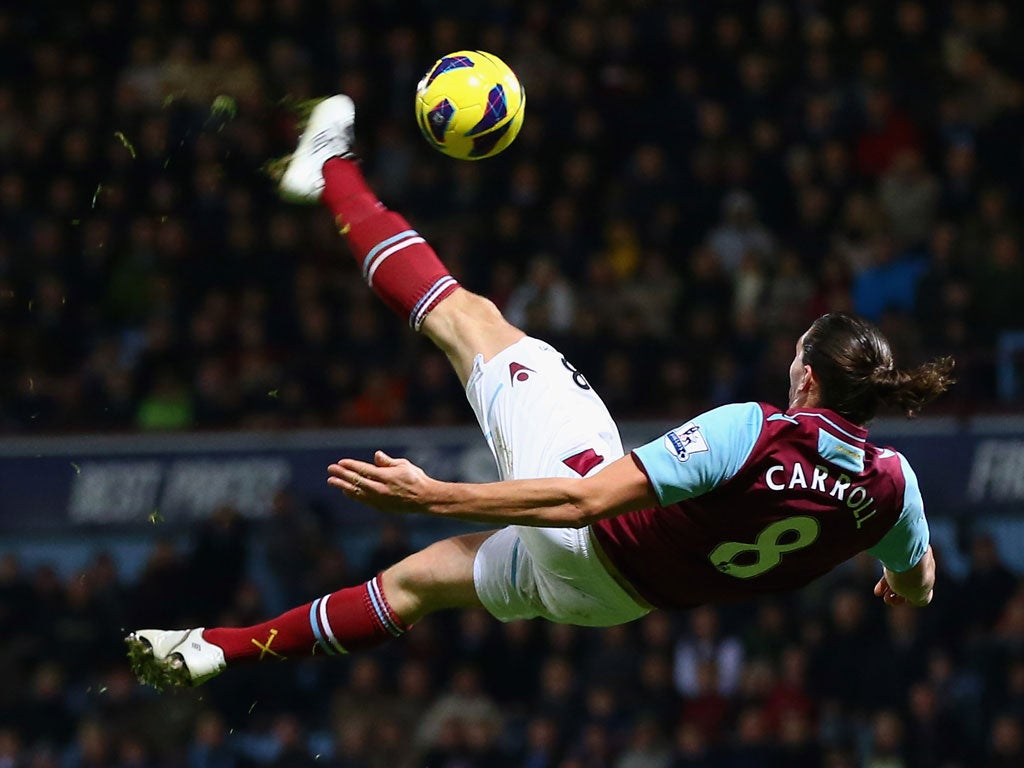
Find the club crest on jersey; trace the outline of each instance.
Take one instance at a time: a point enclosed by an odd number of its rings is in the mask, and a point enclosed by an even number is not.
[[[510,362],[509,367],[510,378],[513,386],[517,382],[524,382],[529,379],[530,373],[534,373],[535,371],[517,362]]]
[[[709,451],[708,445],[701,431],[701,426],[689,422],[678,429],[669,432],[665,435],[664,442],[665,448],[676,457],[679,462],[686,462],[692,454]]]

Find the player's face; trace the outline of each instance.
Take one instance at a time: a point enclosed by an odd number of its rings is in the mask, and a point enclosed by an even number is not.
[[[803,362],[803,343],[806,332],[796,341],[795,351],[795,355],[790,367],[789,372],[790,387],[788,397],[789,406],[792,407],[798,405],[798,398],[801,394],[799,390],[805,375],[805,366]]]

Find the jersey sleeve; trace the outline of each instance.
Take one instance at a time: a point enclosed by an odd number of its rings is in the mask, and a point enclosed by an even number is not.
[[[735,475],[750,456],[763,427],[764,417],[759,403],[743,403],[722,406],[709,411],[667,433],[662,437],[634,450],[633,454],[642,466],[662,506],[705,494]]]
[[[870,554],[879,559],[890,571],[901,573],[911,569],[918,564],[928,549],[930,536],[917,477],[906,458],[901,454],[897,454],[901,464],[905,485],[903,509],[898,520],[878,544],[868,550]]]

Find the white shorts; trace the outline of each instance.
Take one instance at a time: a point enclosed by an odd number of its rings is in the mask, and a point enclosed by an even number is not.
[[[617,429],[604,404],[582,376],[552,346],[527,336],[485,363],[478,354],[465,391],[495,459],[501,479],[589,476],[624,455]],[[474,580],[477,593],[487,610],[502,621],[538,617],[557,622],[593,626],[605,626],[632,621],[650,610],[636,602],[612,577],[595,554],[590,529],[509,526],[489,538],[479,549],[474,562]]]

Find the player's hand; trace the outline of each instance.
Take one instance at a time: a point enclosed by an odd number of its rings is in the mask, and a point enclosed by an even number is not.
[[[931,590],[924,599],[918,602],[913,602],[895,592],[889,584],[886,577],[882,576],[876,584],[874,588],[874,595],[883,599],[886,604],[892,606],[910,604],[921,608],[931,602],[932,596]]]
[[[373,464],[351,459],[342,459],[328,467],[328,484],[341,490],[348,497],[385,512],[412,513],[426,512],[427,492],[433,480],[421,469],[404,458],[394,459],[382,451],[376,451]]]
[[[883,575],[874,587],[874,596],[882,598],[887,605],[902,605],[907,603],[906,599],[894,592],[888,583],[887,579]]]

